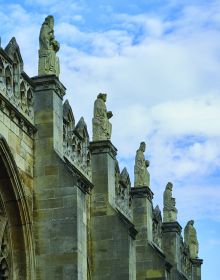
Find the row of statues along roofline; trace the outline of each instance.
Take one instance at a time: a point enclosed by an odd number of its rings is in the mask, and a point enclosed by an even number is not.
[[[93,132],[93,141],[111,140],[112,126],[109,120],[113,115],[111,111],[107,111],[106,104],[107,94],[103,93],[100,93],[94,103],[94,107],[92,124]],[[146,160],[144,155],[146,147],[145,142],[141,142],[139,148],[136,152],[134,170],[134,187],[138,188],[142,187],[146,187],[150,188],[150,175],[148,169],[150,162]],[[163,194],[163,206],[164,204],[163,213],[163,222],[177,222],[177,214],[178,212],[176,206],[175,198],[172,197],[172,192],[173,184],[169,181],[166,186],[165,190]],[[198,251],[199,247],[196,230],[194,227],[194,221],[190,220],[187,224],[184,230],[184,238],[185,244],[189,246],[189,249],[191,258],[198,258]]]
[[[57,53],[60,47],[59,42],[55,40],[54,31],[54,20],[53,16],[47,16],[41,27],[39,39],[39,43],[40,47],[39,52],[38,75],[56,75],[58,78],[60,72],[59,59]],[[94,107],[92,123],[93,141],[103,141],[111,139],[112,129],[112,125],[109,120],[113,115],[111,111],[107,111],[106,105],[107,93],[99,93],[94,103]],[[150,162],[146,160],[144,155],[146,147],[145,142],[141,142],[139,148],[136,152],[134,171],[134,187],[138,188],[141,187],[146,187],[150,188],[150,175],[148,169]],[[175,205],[175,198],[172,197],[172,192],[173,184],[169,182],[167,183],[163,196],[163,202],[164,206],[163,211],[163,222],[177,222],[177,209]],[[189,246],[189,249],[191,258],[198,258],[198,247],[199,249],[196,230],[194,227],[194,221],[190,220],[187,224],[184,230],[184,238],[185,244]]]

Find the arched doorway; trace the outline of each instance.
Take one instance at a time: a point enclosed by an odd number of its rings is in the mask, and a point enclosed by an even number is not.
[[[19,174],[15,162],[8,146],[3,136],[0,135],[0,280],[26,280],[34,279],[34,266],[32,234],[31,226],[32,226],[30,215],[26,201],[23,188],[19,178]]]

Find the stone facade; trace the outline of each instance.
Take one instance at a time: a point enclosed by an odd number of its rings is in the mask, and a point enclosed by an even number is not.
[[[106,94],[100,94],[103,104],[95,103],[93,123],[93,135],[91,143],[84,118],[81,118],[76,125],[73,113],[68,101],[64,102],[65,88],[59,80],[54,60],[59,61],[55,54],[58,50],[58,45],[53,33],[49,49],[45,51],[41,45],[40,54],[44,51],[46,56],[39,55],[39,75],[31,78],[23,71],[23,62],[16,39],[13,37],[5,49],[0,48],[0,240],[1,244],[0,279],[27,280],[63,279],[68,280],[171,280],[200,280],[202,260],[193,252],[199,253],[195,228],[185,229],[187,240],[183,240],[182,229],[177,220],[175,201],[170,191],[165,195],[163,217],[158,206],[153,206],[153,186],[150,186],[150,177],[147,168],[150,164],[144,157],[145,146],[137,157],[135,168],[136,184],[133,188],[126,168],[120,169],[117,159],[117,150],[111,142],[111,125],[108,119],[113,115],[105,108]],[[45,28],[41,33],[41,40],[47,40]],[[52,62],[50,72],[47,68]],[[53,19],[50,15],[49,19],[53,24]]]

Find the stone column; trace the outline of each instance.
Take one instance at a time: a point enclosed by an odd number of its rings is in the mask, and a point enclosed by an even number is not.
[[[92,280],[99,280],[103,279],[107,280],[113,279],[128,280],[135,280],[135,252],[134,239],[136,232],[133,225],[123,214],[116,210],[115,203],[115,179],[116,149],[109,140],[90,142],[90,148],[92,156],[92,177],[94,188],[92,192],[91,207],[91,232],[92,254]]]
[[[165,252],[167,261],[173,266],[173,270],[176,270],[181,271],[181,267],[180,258],[181,254],[180,252],[181,236],[181,232],[182,228],[178,222],[164,222],[162,226],[163,236],[163,251]]]
[[[63,111],[62,98],[65,93],[65,89],[56,76],[53,75],[49,76],[34,77],[35,91],[34,95],[35,101],[35,123],[38,131],[35,138],[34,187],[34,234],[36,261],[36,280],[69,279],[87,280],[87,242],[86,193],[91,185],[72,165],[64,160],[62,151],[63,141]]]
[[[202,259],[198,259],[199,258],[195,259],[191,259],[192,263],[192,280],[201,280],[201,265],[203,264],[203,260]]]

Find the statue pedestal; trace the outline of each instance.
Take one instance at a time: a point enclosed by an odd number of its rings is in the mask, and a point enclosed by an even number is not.
[[[60,73],[59,64],[59,59],[56,55],[56,52],[53,50],[39,50],[39,54],[38,69],[38,74],[39,76],[44,75],[55,75],[58,77]]]
[[[148,241],[151,242],[153,241],[152,230],[152,226],[153,214],[152,210],[153,208],[152,204],[153,194],[149,187],[145,186],[137,187],[131,189],[131,194],[133,198],[133,208],[134,222],[137,229],[139,233],[137,237],[138,240],[138,236],[147,243]]]
[[[194,259],[191,259],[192,263],[192,273],[193,277],[191,278],[194,280],[201,280],[201,265],[203,264],[203,260],[198,258]]]
[[[180,256],[181,256],[180,252],[181,236],[181,232],[182,228],[178,222],[163,222],[162,228],[163,234],[163,249],[165,253],[166,251],[166,256],[169,263],[172,264],[173,268],[178,270],[181,271],[181,267]]]
[[[92,164],[92,179],[94,186],[91,198],[91,236],[92,258],[92,279],[100,279],[111,280],[114,274],[114,279],[124,279],[131,280],[135,279],[136,270],[135,269],[135,245],[134,240],[136,233],[136,231],[131,221],[123,215],[120,211],[116,209],[116,205],[115,201],[116,197],[115,193],[116,163],[116,149],[109,140],[104,140],[102,141],[95,141],[90,143],[90,147]]]
[[[146,241],[152,242],[153,239],[152,234],[152,227],[153,211],[152,213],[153,207],[152,205],[153,193],[148,186],[141,186],[140,187],[136,187],[131,189],[131,194],[133,198],[133,209],[134,219],[135,225],[137,229],[141,234]]]
[[[136,279],[141,280],[150,279],[154,279],[154,275],[160,275],[161,279],[165,279],[165,257],[162,252],[157,249],[153,244],[153,231],[152,227],[153,213],[152,198],[153,200],[153,193],[148,186],[139,186],[131,189],[131,194],[133,198],[132,205],[133,203],[133,218],[135,226],[138,232],[136,239]],[[153,258],[155,262],[152,266],[152,258]]]

